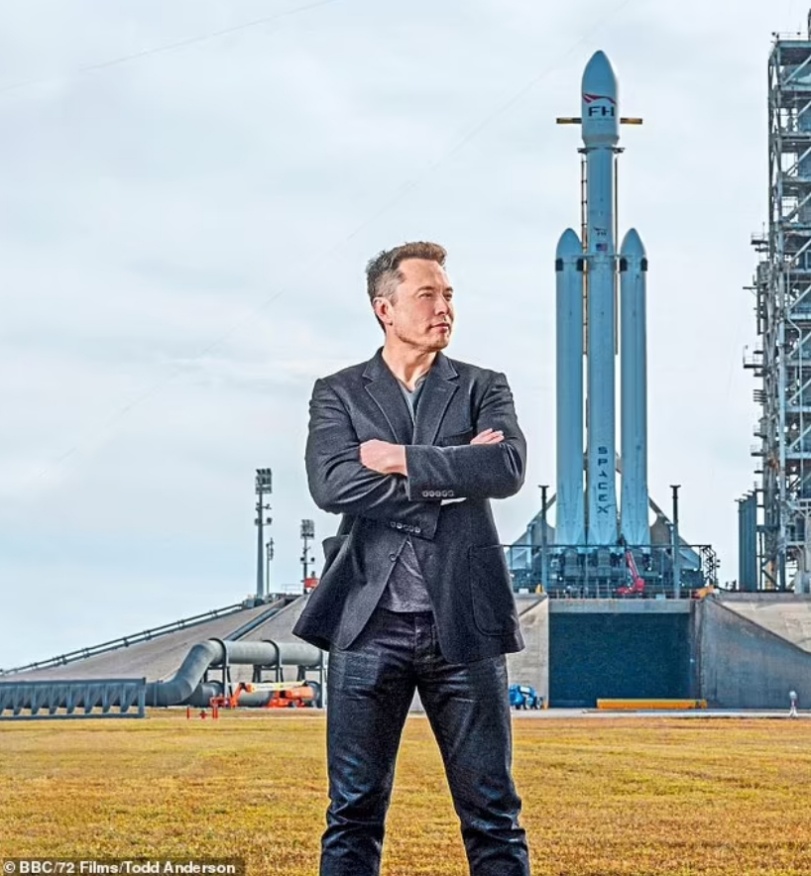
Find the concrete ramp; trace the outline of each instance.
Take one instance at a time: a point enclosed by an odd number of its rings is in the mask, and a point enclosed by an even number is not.
[[[268,616],[269,620],[289,607],[280,602],[246,609],[158,636],[151,640],[139,641],[129,646],[122,643],[119,647],[62,665],[10,674],[3,677],[2,681],[45,681],[69,679],[75,680],[134,677],[145,678],[151,681],[161,681],[172,677],[194,645],[212,638],[229,639],[253,623],[261,622],[262,616]],[[297,641],[291,634],[284,637],[269,634],[266,630],[267,621],[239,638],[243,640],[279,639],[286,641]],[[250,679],[250,669],[242,667],[234,676],[234,681]]]
[[[701,693],[713,706],[724,708],[789,709],[789,690],[798,692],[800,708],[811,708],[811,595],[763,594],[723,594],[706,598],[697,604],[694,616],[694,637]]]
[[[301,642],[302,640],[295,636],[292,631],[295,624],[307,603],[308,596],[299,596],[276,613],[266,621],[242,637],[244,641],[269,639],[280,642]]]
[[[731,610],[807,652],[811,653],[811,595],[778,594],[761,593],[759,594],[722,594],[722,600],[724,605]]]

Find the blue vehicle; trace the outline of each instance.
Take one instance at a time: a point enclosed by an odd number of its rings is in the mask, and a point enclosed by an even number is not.
[[[532,685],[518,684],[511,684],[509,687],[509,696],[510,706],[517,709],[539,709],[543,708],[543,697],[539,695],[536,689]]]

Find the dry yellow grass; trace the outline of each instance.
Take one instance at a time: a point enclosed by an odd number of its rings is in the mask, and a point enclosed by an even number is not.
[[[223,713],[219,721],[186,720],[184,712],[155,712],[145,721],[110,720],[8,724],[0,725],[0,856],[245,856],[250,874],[314,875],[325,807],[324,722],[322,714]],[[811,721],[634,718],[630,719],[522,719],[515,722],[515,774],[522,795],[535,875],[602,876],[757,874],[805,876],[811,872]],[[384,876],[463,876],[467,871],[457,827],[436,748],[424,718],[410,718],[401,751],[383,869]]]

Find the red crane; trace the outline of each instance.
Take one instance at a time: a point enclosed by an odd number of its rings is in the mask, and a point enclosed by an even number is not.
[[[645,590],[645,582],[639,573],[637,566],[632,553],[630,549],[626,549],[625,556],[625,561],[629,571],[631,580],[631,584],[622,586],[617,589],[617,595],[622,597],[643,595]]]

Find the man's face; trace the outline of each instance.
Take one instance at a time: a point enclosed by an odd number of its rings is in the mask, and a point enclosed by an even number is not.
[[[452,300],[453,290],[444,269],[435,261],[417,258],[404,260],[398,267],[403,278],[391,300],[384,298],[375,299],[375,312],[384,324],[388,338],[393,335],[402,343],[424,352],[434,352],[444,349],[449,343],[454,317]]]

